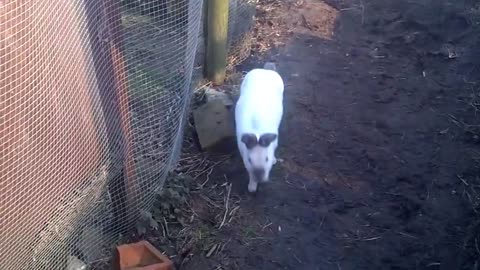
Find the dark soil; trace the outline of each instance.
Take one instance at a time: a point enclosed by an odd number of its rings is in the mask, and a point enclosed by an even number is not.
[[[238,155],[216,167],[203,187],[205,194],[220,190],[217,203],[207,200],[201,192],[193,194],[189,204],[204,233],[196,239],[204,244],[185,249],[177,256],[179,269],[400,269],[477,269],[479,254],[476,231],[479,176],[480,146],[480,120],[476,113],[480,108],[479,71],[480,55],[480,15],[473,0],[395,0],[330,0],[326,3],[316,0],[286,1],[261,1],[260,5],[270,5],[270,13],[260,13],[257,41],[268,39],[262,33],[282,33],[269,52],[256,54],[239,69],[246,71],[262,65],[265,60],[275,61],[285,82],[285,113],[280,136],[279,157],[285,160],[275,168],[271,182],[260,187],[256,195],[247,193],[247,176]],[[231,199],[225,225],[218,229],[223,217],[225,195]],[[231,194],[227,196],[225,183],[233,183]],[[205,183],[205,176],[197,182]]]

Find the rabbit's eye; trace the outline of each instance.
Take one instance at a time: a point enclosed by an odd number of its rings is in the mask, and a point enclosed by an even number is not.
[[[268,156],[267,158],[266,156],[266,162],[270,161],[269,160]]]
[[[249,159],[248,157],[248,161],[251,163],[252,162],[250,157]]]

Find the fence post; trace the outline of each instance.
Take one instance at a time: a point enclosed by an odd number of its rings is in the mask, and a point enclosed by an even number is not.
[[[207,3],[208,7],[207,14],[207,42],[206,65],[207,78],[214,84],[223,84],[226,75],[227,53],[228,16],[229,8],[229,0],[208,0]]]
[[[140,186],[137,180],[135,170],[135,162],[133,156],[133,143],[131,122],[129,114],[129,96],[126,82],[127,78],[126,60],[124,59],[122,43],[123,41],[121,20],[120,5],[117,0],[105,0],[103,7],[107,17],[105,22],[106,30],[110,35],[106,45],[108,50],[107,52],[112,73],[112,86],[115,93],[121,130],[123,133],[123,142],[124,146],[122,155],[124,184],[116,195],[125,198],[120,198],[120,200],[125,200],[126,206],[126,216],[123,224],[114,224],[122,230],[134,226],[139,213],[138,203]],[[120,215],[114,218],[122,218]],[[122,205],[116,205],[122,208]],[[123,183],[116,183],[120,185]]]

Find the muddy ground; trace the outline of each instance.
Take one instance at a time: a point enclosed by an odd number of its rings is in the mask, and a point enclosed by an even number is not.
[[[480,164],[480,91],[479,87],[480,39],[480,10],[475,1],[459,0],[376,0],[280,1],[262,0],[259,5],[255,47],[251,58],[237,70],[244,71],[260,66],[267,60],[275,61],[285,81],[285,113],[280,136],[279,157],[285,161],[276,167],[270,183],[261,186],[256,196],[247,193],[247,177],[237,153],[227,160],[210,158],[212,166],[190,183],[187,207],[174,212],[185,212],[183,225],[167,224],[147,238],[167,250],[179,269],[370,269],[478,269],[480,251],[478,241],[477,211]]]

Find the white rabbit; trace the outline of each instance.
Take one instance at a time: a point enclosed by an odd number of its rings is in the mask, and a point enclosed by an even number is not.
[[[243,160],[244,165],[248,172],[249,176],[249,181],[248,188],[249,192],[256,192],[257,188],[259,182],[265,182],[269,181],[269,175],[273,165],[277,163],[275,154],[278,144],[278,131],[283,115],[283,100],[284,84],[282,78],[276,71],[275,63],[266,63],[263,69],[254,69],[247,73],[242,82],[240,92],[240,96],[236,104],[235,111],[236,133],[238,148]]]

